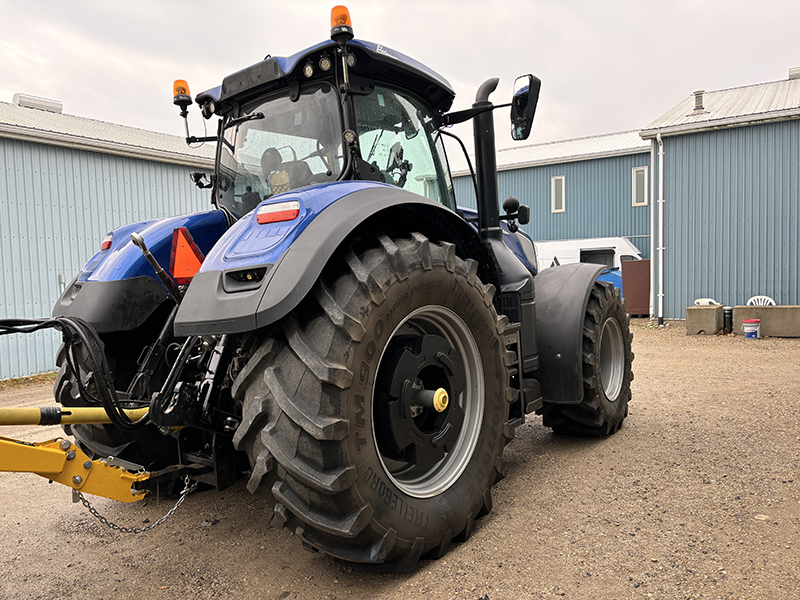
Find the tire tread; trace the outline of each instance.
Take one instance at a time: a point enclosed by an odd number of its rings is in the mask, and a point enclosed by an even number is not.
[[[400,540],[394,530],[381,527],[373,518],[373,510],[353,488],[357,469],[348,458],[342,442],[349,434],[349,424],[334,399],[353,383],[354,371],[341,362],[344,348],[365,337],[366,325],[354,315],[363,314],[358,307],[384,302],[387,285],[406,279],[412,268],[428,270],[441,267],[452,273],[459,273],[475,288],[487,307],[491,307],[495,288],[478,280],[478,262],[458,259],[453,244],[433,242],[417,232],[407,238],[393,238],[379,233],[372,241],[344,248],[336,276],[322,276],[300,310],[286,317],[265,344],[267,351],[257,350],[254,368],[245,368],[234,384],[234,397],[243,403],[245,417],[235,440],[236,448],[246,450],[253,466],[247,490],[265,495],[274,507],[273,525],[294,528],[308,545],[342,560],[379,565],[381,570],[402,571],[413,569],[422,554],[443,555],[454,539],[467,539],[474,529],[474,519],[492,510],[491,493],[488,488],[465,520],[461,532],[454,536],[449,530],[439,540]],[[502,459],[497,461],[488,482],[501,480]],[[508,320],[493,313],[498,334],[506,330]],[[503,445],[511,439],[502,431]]]

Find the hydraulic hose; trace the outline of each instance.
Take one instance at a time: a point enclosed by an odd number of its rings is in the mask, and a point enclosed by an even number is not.
[[[125,413],[113,384],[113,378],[106,359],[99,336],[93,327],[83,320],[73,317],[56,317],[49,319],[8,319],[0,320],[0,336],[15,333],[30,333],[49,328],[61,331],[66,348],[65,356],[68,368],[72,370],[81,396],[85,401],[102,405],[111,423],[122,429],[139,429],[149,423],[149,416],[145,415],[134,421]],[[77,344],[82,344],[86,351],[87,363],[83,367],[94,381],[98,398],[91,394],[84,384],[75,356],[74,349]]]

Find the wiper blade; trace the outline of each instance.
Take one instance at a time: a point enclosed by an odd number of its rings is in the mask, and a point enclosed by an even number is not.
[[[233,119],[227,122],[225,126],[225,129],[248,121],[264,119],[265,115],[261,112],[257,112],[252,114]]]

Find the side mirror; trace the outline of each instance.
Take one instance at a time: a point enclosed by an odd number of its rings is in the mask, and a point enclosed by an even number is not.
[[[530,134],[532,123],[538,102],[541,83],[540,79],[532,75],[527,75],[516,78],[514,86],[514,93],[511,105],[511,131],[513,140],[526,140]]]
[[[211,180],[208,180],[205,173],[199,172],[190,172],[190,178],[195,185],[199,188],[208,188],[213,186],[213,175]]]

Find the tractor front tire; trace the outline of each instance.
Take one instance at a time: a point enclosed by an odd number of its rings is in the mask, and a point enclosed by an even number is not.
[[[493,289],[477,278],[477,262],[458,259],[453,245],[433,242],[419,234],[394,239],[382,234],[356,241],[333,257],[307,299],[272,329],[234,382],[233,395],[243,403],[243,420],[233,440],[236,448],[247,452],[253,471],[247,489],[264,495],[274,507],[272,525],[290,527],[307,546],[343,561],[366,564],[383,571],[408,571],[422,558],[443,556],[451,542],[469,538],[476,518],[491,510],[490,486],[501,477],[504,427],[508,417],[506,350],[503,340],[506,319],[498,317],[492,305]],[[442,388],[449,394],[449,405],[442,411],[426,406],[420,398]]]
[[[619,430],[628,413],[628,404],[631,398],[632,366],[634,355],[631,349],[632,336],[620,291],[610,283],[597,281],[593,285],[584,317],[583,330],[582,372],[583,378],[583,401],[579,404],[564,404],[546,403],[542,411],[544,424],[558,434],[579,434],[595,436],[608,436]]]

